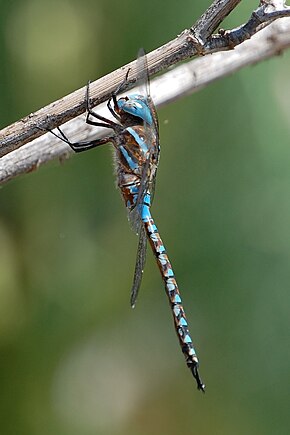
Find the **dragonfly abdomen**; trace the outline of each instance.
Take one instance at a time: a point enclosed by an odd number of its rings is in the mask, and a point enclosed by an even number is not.
[[[181,348],[186,360],[186,362],[196,380],[198,388],[204,391],[205,386],[202,382],[199,376],[198,369],[199,362],[197,356],[190,334],[187,321],[180,294],[177,282],[163,242],[154,221],[150,211],[150,196],[148,193],[145,197],[142,212],[142,220],[153,252],[156,258],[159,269],[165,285],[166,292],[170,305],[174,321],[176,331],[180,344]]]

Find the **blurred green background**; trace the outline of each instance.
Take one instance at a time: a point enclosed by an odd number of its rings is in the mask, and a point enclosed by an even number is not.
[[[138,241],[128,225],[125,208],[115,187],[109,146],[75,156],[62,165],[55,161],[34,173],[15,179],[0,189],[0,430],[2,435],[76,435],[215,434],[219,435],[270,434],[290,434],[289,396],[290,336],[290,136],[289,131],[290,83],[289,78],[290,56],[289,52],[222,80],[193,95],[159,110],[162,152],[153,212],[174,266],[201,363],[201,375],[207,386],[205,396],[198,392],[179,348],[160,275],[150,250],[138,303],[134,311],[129,308],[129,296]],[[163,44],[191,25],[211,2],[184,0],[178,10],[174,1],[161,2],[52,0],[15,0],[1,2],[0,122],[3,127],[101,76],[134,59],[140,46],[149,51]],[[244,2],[222,27],[234,27],[247,20],[251,10],[250,2]]]

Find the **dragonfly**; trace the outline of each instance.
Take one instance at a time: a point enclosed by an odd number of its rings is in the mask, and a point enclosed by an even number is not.
[[[178,339],[187,364],[197,384],[197,388],[204,392],[205,386],[199,374],[199,362],[190,333],[177,282],[163,242],[151,213],[151,206],[154,194],[156,175],[160,156],[159,131],[157,113],[149,89],[149,78],[146,55],[144,50],[140,49],[137,60],[137,75],[136,81],[140,91],[136,94],[130,94],[117,98],[117,95],[124,91],[129,83],[129,68],[123,81],[112,94],[106,105],[114,120],[106,118],[97,113],[91,108],[89,91],[90,81],[87,86],[85,98],[86,112],[86,124],[102,127],[112,131],[107,136],[97,139],[71,142],[62,130],[58,127],[58,133],[50,131],[57,137],[69,145],[77,153],[89,150],[108,143],[113,145],[115,156],[117,183],[126,206],[132,227],[139,237],[136,263],[131,294],[131,307],[135,306],[136,301],[142,278],[145,263],[147,240],[148,239],[160,270],[171,310]]]

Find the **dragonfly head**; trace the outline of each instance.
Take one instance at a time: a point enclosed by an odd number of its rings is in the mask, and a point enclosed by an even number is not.
[[[145,122],[149,125],[152,125],[153,121],[152,114],[147,100],[144,96],[136,94],[132,94],[118,99],[117,103],[119,115],[122,117],[122,112],[133,116],[139,118]]]

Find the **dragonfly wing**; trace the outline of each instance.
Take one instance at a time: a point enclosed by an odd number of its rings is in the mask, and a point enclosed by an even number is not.
[[[140,49],[138,53],[136,75],[140,94],[144,97],[146,104],[152,119],[150,124],[144,113],[143,122],[144,136],[148,151],[145,161],[142,168],[138,193],[135,206],[131,211],[129,217],[132,224],[133,228],[139,236],[138,250],[133,283],[131,294],[131,305],[134,306],[136,301],[141,281],[145,263],[146,253],[147,238],[144,226],[142,220],[142,210],[146,193],[150,193],[152,198],[154,192],[156,172],[158,162],[159,150],[158,125],[157,117],[155,108],[150,96],[149,85],[149,78],[146,55],[144,49]]]
[[[140,48],[137,55],[136,72],[136,82],[139,93],[147,97],[150,93],[149,92],[149,77],[147,63],[146,53],[144,49],[145,48]]]
[[[131,291],[131,300],[130,298],[131,306],[134,308],[138,294],[141,283],[144,268],[146,257],[147,239],[145,229],[143,225],[140,228],[139,235],[139,239],[135,269],[133,283]]]
[[[130,213],[130,220],[133,228],[138,235],[139,233],[139,239],[133,284],[131,292],[131,306],[134,307],[138,294],[142,278],[146,257],[147,237],[146,232],[141,216],[140,207],[142,208],[144,201],[146,193],[150,192],[152,198],[153,198],[155,186],[156,176],[156,172],[150,182],[151,176],[147,174],[150,169],[150,156],[146,162],[143,169],[142,174],[139,192],[135,207]]]

